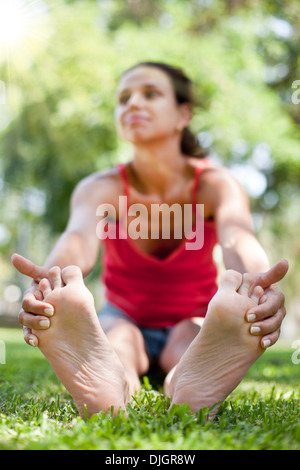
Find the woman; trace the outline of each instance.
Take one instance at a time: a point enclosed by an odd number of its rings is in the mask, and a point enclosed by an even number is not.
[[[116,121],[119,136],[133,145],[133,158],[129,163],[90,176],[79,183],[72,196],[70,220],[65,231],[57,242],[44,267],[38,267],[18,255],[13,256],[13,263],[18,270],[34,279],[33,285],[25,294],[19,319],[25,328],[25,340],[30,344],[39,346],[63,383],[74,398],[81,413],[87,401],[90,414],[112,405],[124,407],[134,391],[139,389],[139,377],[147,372],[151,364],[155,363],[167,374],[166,390],[178,404],[187,400],[193,410],[224,400],[264,349],[277,341],[285,311],[283,294],[273,285],[284,276],[288,268],[284,260],[270,270],[266,254],[253,234],[248,199],[240,186],[225,168],[215,168],[206,161],[188,128],[192,115],[192,84],[182,71],[165,64],[146,62],[129,69],[120,79],[117,90]],[[101,326],[95,322],[95,312],[81,279],[76,268],[63,269],[75,264],[85,276],[95,265],[101,242],[104,247],[104,279],[107,300],[99,317]],[[213,261],[212,252],[217,241],[221,244],[226,270],[218,292],[216,282],[217,273]],[[247,359],[229,369],[223,364],[224,352],[233,341],[232,333],[238,339],[234,356],[225,360],[231,363],[241,349]],[[153,218],[152,208],[165,203],[178,209],[173,217]],[[102,208],[114,207],[115,220],[99,227],[99,215],[104,215]],[[77,382],[76,366],[79,357],[93,371]],[[83,337],[90,339],[94,355],[86,357],[88,346]],[[206,355],[217,358],[217,370],[205,359]],[[94,385],[83,392],[92,375],[97,377]],[[76,326],[66,318],[76,311]],[[103,381],[111,384],[103,399]],[[74,353],[70,367],[66,367],[70,351]],[[81,318],[79,305],[84,305],[85,319]],[[53,343],[62,356],[53,356]],[[86,345],[85,351],[77,349],[80,342]],[[199,396],[199,383],[203,386],[203,394]],[[125,195],[127,205],[119,203]],[[194,229],[187,231],[179,230],[186,226]],[[137,216],[134,207],[139,207],[138,225]],[[167,224],[168,236],[163,236]],[[221,379],[220,364],[224,365]],[[73,287],[73,301],[69,294]]]

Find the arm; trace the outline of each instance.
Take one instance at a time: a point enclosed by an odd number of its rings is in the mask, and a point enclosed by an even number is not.
[[[100,242],[96,234],[96,227],[97,223],[96,210],[102,195],[103,190],[99,190],[99,182],[94,180],[94,176],[81,181],[75,189],[71,199],[70,208],[70,217],[65,232],[61,235],[52,251],[48,257],[44,267],[49,268],[56,266],[62,268],[72,264],[79,266],[85,276],[92,270],[96,262],[100,246]]]
[[[45,316],[49,316],[53,315],[53,309],[40,298],[38,283],[43,277],[48,277],[51,281],[51,268],[55,266],[64,267],[72,264],[80,267],[84,275],[87,275],[93,268],[96,262],[100,246],[100,241],[96,233],[97,219],[96,214],[96,210],[101,201],[111,199],[112,188],[113,188],[112,182],[99,176],[92,175],[81,182],[76,188],[71,199],[71,205],[70,218],[65,231],[59,238],[53,249],[48,257],[44,266],[39,266],[17,254],[13,255],[12,262],[17,270],[33,279],[32,285],[24,294],[22,305],[22,309],[19,315],[19,321],[24,327],[24,336],[26,342],[33,345],[37,345],[37,339],[31,332],[32,329],[44,329],[48,326],[40,323],[45,320]]]
[[[227,269],[233,269],[242,273],[249,273],[254,274],[268,270],[270,267],[267,255],[254,234],[248,198],[244,191],[239,184],[231,175],[229,172],[221,170],[219,174],[211,178],[215,187],[213,203],[213,212],[216,223],[219,243],[222,248],[224,264]]]
[[[283,259],[271,269],[265,252],[255,236],[253,230],[248,198],[238,182],[225,170],[221,169],[211,173],[209,183],[214,186],[213,196],[211,200],[211,210],[216,221],[219,242],[222,248],[225,269],[233,269],[243,273],[252,273],[252,288],[256,285],[261,285],[266,291],[260,305],[247,314],[247,319],[255,329],[249,329],[253,334],[262,335],[262,345],[271,345],[275,343],[279,336],[281,324],[286,313],[284,305],[284,294],[280,292],[275,283],[280,281],[285,275],[288,269],[288,263]]]
[[[43,267],[38,267],[19,255],[14,255],[12,261],[15,267],[22,273],[36,280],[40,280],[51,267],[56,266],[62,268],[71,264],[79,266],[85,276],[87,275],[94,266],[99,250],[100,243],[96,235],[96,211],[99,200],[99,184],[88,178],[80,182],[75,189],[71,199],[70,210],[70,217],[66,229],[59,238],[47,259]]]

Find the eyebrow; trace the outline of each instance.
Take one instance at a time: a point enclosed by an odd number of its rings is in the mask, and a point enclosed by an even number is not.
[[[142,88],[149,89],[149,88],[153,88],[162,89],[163,87],[157,84],[153,83],[147,83],[143,85],[142,84]],[[126,89],[121,89],[119,92],[117,89],[117,95],[120,94],[118,95],[125,93],[130,92],[131,89],[129,88],[124,88]]]

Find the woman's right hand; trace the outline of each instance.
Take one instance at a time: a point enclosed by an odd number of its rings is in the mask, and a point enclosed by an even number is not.
[[[24,337],[25,342],[30,345],[36,347],[38,346],[38,338],[33,334],[32,330],[44,330],[50,327],[50,323],[49,318],[54,315],[54,311],[53,307],[43,301],[37,282],[33,281],[32,286],[24,293],[21,310],[20,310],[18,319],[20,324],[23,325]]]
[[[24,333],[24,338],[27,344],[35,347],[38,346],[38,339],[32,332],[32,330],[44,330],[49,328],[50,324],[49,318],[54,315],[54,310],[51,305],[43,301],[42,295],[39,289],[39,282],[42,278],[49,277],[49,270],[43,267],[37,266],[29,260],[15,253],[12,257],[12,263],[19,272],[32,278],[33,280],[32,284],[29,289],[26,290],[23,297],[22,306],[19,315],[19,323],[23,325]]]

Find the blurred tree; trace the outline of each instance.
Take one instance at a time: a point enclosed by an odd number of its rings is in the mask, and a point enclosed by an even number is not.
[[[7,103],[0,108],[0,170],[2,197],[0,204],[3,226],[11,232],[10,243],[4,233],[0,251],[6,253],[12,250],[17,230],[14,225],[17,221],[9,216],[12,201],[21,201],[17,217],[19,222],[30,219],[32,224],[43,222],[55,236],[64,229],[68,215],[70,194],[78,181],[87,174],[129,158],[130,149],[117,138],[114,126],[114,96],[117,80],[124,70],[140,60],[161,60],[183,67],[194,81],[199,104],[192,123],[202,145],[208,149],[213,160],[229,166],[248,190],[258,228],[263,218],[273,232],[273,237],[293,237],[294,203],[300,181],[300,106],[292,103],[292,83],[300,77],[300,5],[298,0],[280,1],[260,0],[105,0],[93,1],[73,0],[58,2],[46,0],[48,36],[43,41],[30,37],[30,47],[14,61],[0,56],[0,77],[7,89]],[[41,210],[32,209],[35,203]],[[39,47],[34,47],[34,41],[39,42]],[[28,202],[28,187],[31,195]]]

